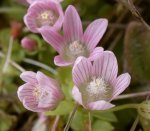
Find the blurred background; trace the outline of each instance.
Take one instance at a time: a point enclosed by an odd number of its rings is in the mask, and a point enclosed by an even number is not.
[[[71,68],[68,67],[64,68],[60,68],[54,65],[53,59],[56,54],[55,50],[45,42],[43,40],[39,34],[34,34],[28,31],[23,22],[23,18],[28,8],[28,4],[23,2],[23,0],[0,0],[0,131],[50,131],[56,115],[59,116],[57,131],[62,131],[68,116],[72,109],[74,103],[71,96],[71,89],[73,86],[71,75]],[[132,82],[129,88],[123,94],[129,93],[142,92],[150,90],[150,32],[149,27],[146,23],[150,24],[150,0],[134,0],[134,4],[137,10],[135,11],[130,4],[129,6],[124,0],[114,1],[116,0],[64,0],[62,4],[64,11],[69,4],[74,4],[80,15],[85,29],[89,23],[98,18],[107,18],[109,21],[109,25],[107,31],[98,46],[102,46],[105,49],[112,50],[118,58],[119,68],[119,72],[129,72],[132,77]],[[25,70],[37,71],[39,70],[50,76],[57,79],[61,84],[63,90],[66,96],[66,100],[54,111],[46,113],[49,116],[44,116],[41,114],[34,113],[26,110],[18,99],[16,93],[19,86],[23,84],[23,83],[19,77],[20,73]],[[127,109],[111,113],[92,113],[92,125],[93,131],[129,131],[137,116],[137,111],[133,109]],[[71,126],[71,131],[84,131],[88,130],[88,119],[87,114],[81,107],[77,112]],[[26,50],[21,45],[21,40],[25,35],[33,39],[37,43],[33,50]],[[116,105],[132,103],[140,103],[147,98],[145,96],[133,98],[113,101]],[[4,70],[4,65],[6,61],[8,51],[10,47],[11,43],[13,43],[12,51],[10,57],[7,68]],[[145,125],[145,120],[149,124],[149,120],[142,118],[136,128],[137,131],[142,130],[143,122]],[[144,125],[145,131],[148,131],[148,126]]]

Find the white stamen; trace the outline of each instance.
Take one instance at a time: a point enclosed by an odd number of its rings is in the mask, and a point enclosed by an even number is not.
[[[111,94],[111,90],[112,90],[109,84],[102,78],[98,77],[99,78],[93,78],[91,82],[88,84],[87,89],[88,94],[93,97],[97,99],[97,98],[102,100],[106,100],[110,98]]]
[[[84,52],[84,46],[82,44],[81,45],[79,41],[76,41],[72,42],[69,46],[69,48],[70,52],[71,52],[75,55],[83,54]]]
[[[36,19],[38,27],[40,27],[44,25],[48,25],[53,26],[58,18],[58,16],[55,12],[50,10],[48,10],[41,12],[37,17],[37,19]]]
[[[86,46],[83,44],[78,40],[71,42],[68,47],[67,45],[66,48],[64,50],[65,58],[71,60],[75,60],[77,57],[82,56],[87,56],[88,54],[88,52]]]
[[[33,96],[36,97],[37,100],[41,100],[49,94],[47,91],[42,89],[38,86],[34,88],[33,92]]]

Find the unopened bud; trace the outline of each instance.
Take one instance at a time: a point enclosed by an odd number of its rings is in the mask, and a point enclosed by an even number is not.
[[[37,46],[37,42],[33,39],[29,37],[24,37],[21,41],[21,46],[25,49],[30,52],[35,51]]]

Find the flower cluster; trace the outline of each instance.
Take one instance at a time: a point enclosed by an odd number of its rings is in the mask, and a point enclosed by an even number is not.
[[[109,51],[104,51],[103,47],[96,47],[103,36],[107,28],[108,23],[107,19],[99,19],[95,20],[88,26],[84,32],[83,31],[82,23],[79,15],[77,11],[73,5],[69,5],[64,14],[59,0],[26,0],[30,5],[28,11],[24,18],[24,21],[29,30],[34,33],[38,33],[42,35],[43,39],[49,44],[57,51],[59,55],[54,57],[54,63],[59,66],[72,66],[72,74],[73,78],[74,86],[72,90],[72,95],[75,101],[86,109],[91,110],[103,110],[108,109],[113,107],[114,105],[110,103],[113,99],[121,93],[129,86],[131,77],[128,73],[123,74],[118,76],[118,65],[117,60],[113,52]],[[18,96],[20,100],[23,104],[25,108],[32,111],[39,112],[43,112],[57,108],[59,102],[63,100],[64,96],[57,81],[56,81],[40,72],[35,73],[30,71],[26,71],[21,74],[21,79],[27,83],[18,88]],[[30,49],[33,44],[30,44],[31,40],[26,39],[22,41],[23,46]]]

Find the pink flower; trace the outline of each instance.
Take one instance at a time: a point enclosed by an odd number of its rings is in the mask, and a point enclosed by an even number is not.
[[[72,71],[73,75],[73,80],[75,85],[73,88],[72,93],[75,100],[85,108],[91,110],[103,110],[108,109],[113,107],[114,105],[109,102],[112,100],[121,93],[129,86],[131,78],[129,74],[127,73],[121,75],[117,77],[118,70],[118,66],[116,58],[114,54],[110,51],[105,51],[100,53],[99,52],[99,57],[93,61],[91,61],[84,57],[79,57],[76,61]]]
[[[99,48],[95,48],[98,43],[102,37],[106,30],[108,23],[109,22],[105,19],[98,19],[91,23],[87,28],[83,34],[82,24],[79,16],[76,10],[73,6],[70,5],[66,10],[63,24],[63,28],[64,36],[62,36],[55,31],[44,28],[40,29],[40,33],[41,33],[45,41],[49,43],[59,54],[59,55],[54,58],[54,63],[59,66],[67,66],[73,64],[77,57],[82,56],[86,57],[90,59],[92,59],[97,56],[96,55],[101,49],[99,51]]]
[[[28,51],[30,51],[31,52],[35,50],[37,46],[37,42],[31,38],[29,37],[24,37],[21,41],[21,46]]]
[[[44,0],[42,1],[37,1],[32,4],[31,5],[29,8],[27,13],[24,18],[24,21],[27,27],[33,32],[38,33],[40,28],[45,27],[49,29],[59,30],[61,28],[63,21],[63,11],[60,4],[58,2],[51,0]]]
[[[27,72],[23,72],[20,76],[22,79],[22,80],[26,82],[26,83],[18,88],[18,96],[20,100],[23,104],[25,108],[34,112],[42,112],[50,110],[54,110],[58,105],[59,103],[63,98],[64,97],[62,91],[61,91],[57,81],[54,80],[48,77],[41,72],[33,73],[35,72],[29,71],[25,71]]]

